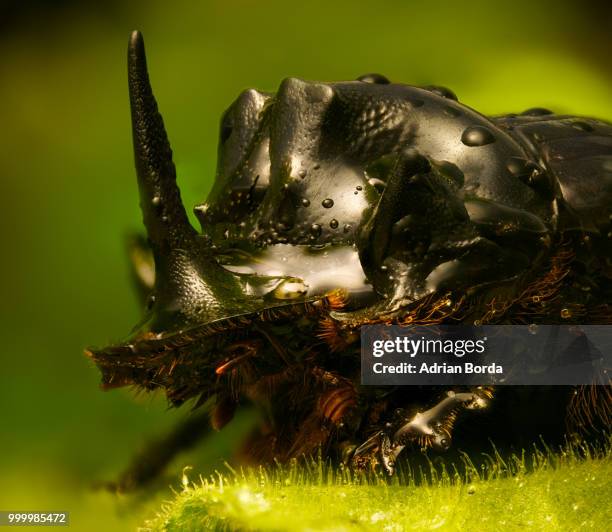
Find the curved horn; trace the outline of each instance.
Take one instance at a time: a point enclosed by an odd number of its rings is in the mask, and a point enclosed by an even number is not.
[[[151,88],[147,69],[143,36],[139,31],[134,31],[130,37],[128,48],[128,76],[135,159],[144,224],[150,241],[154,249],[179,247],[188,239],[192,239],[196,232],[190,224],[180,197],[180,192],[176,182],[176,172],[172,157],[172,152],[160,113]]]

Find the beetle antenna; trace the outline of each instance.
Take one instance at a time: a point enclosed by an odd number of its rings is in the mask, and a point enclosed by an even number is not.
[[[144,41],[140,31],[133,31],[130,37],[128,48],[128,76],[135,160],[144,224],[154,251],[178,248],[188,240],[192,240],[197,233],[190,224],[180,197],[180,192],[176,182],[176,171],[172,158],[172,152],[160,113],[152,91],[147,70]]]

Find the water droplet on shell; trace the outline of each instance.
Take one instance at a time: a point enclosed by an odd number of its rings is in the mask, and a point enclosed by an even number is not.
[[[465,129],[461,137],[461,141],[467,146],[474,147],[480,147],[494,142],[495,138],[492,132],[484,126],[471,126]]]

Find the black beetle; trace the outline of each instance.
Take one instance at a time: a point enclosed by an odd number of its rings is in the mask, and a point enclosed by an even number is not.
[[[190,225],[179,194],[169,142],[149,83],[142,36],[134,31],[129,44],[128,67],[135,156],[143,217],[148,239],[135,242],[132,253],[136,276],[146,297],[146,317],[128,342],[87,352],[102,371],[104,388],[132,385],[148,390],[162,387],[173,406],[194,398],[196,408],[207,402],[213,426],[218,429],[229,421],[240,402],[255,403],[263,413],[263,425],[248,443],[248,454],[257,460],[287,459],[323,448],[330,456],[353,456],[357,463],[378,456],[390,473],[397,454],[409,441],[447,449],[458,410],[484,407],[494,395],[491,389],[453,391],[416,419],[407,415],[410,406],[431,402],[432,389],[363,389],[359,383],[359,326],[368,323],[441,323],[453,320],[470,323],[612,323],[611,276],[612,125],[600,120],[561,115],[537,107],[516,115],[487,117],[458,102],[452,91],[438,87],[415,87],[393,83],[374,73],[349,82],[315,83],[286,78],[275,95],[247,89],[227,110],[221,120],[217,178],[207,201],[194,209],[202,225],[200,233]],[[541,433],[568,408],[574,426],[591,427],[599,420],[610,426],[610,388],[600,386],[598,395],[587,389],[544,392],[535,431]],[[203,433],[203,420],[197,417],[157,448],[157,457],[147,467],[135,466],[122,480],[123,487],[146,480],[179,448]],[[499,400],[477,438],[523,430],[524,410],[516,416],[517,389]],[[532,390],[527,395],[531,411],[535,409]]]

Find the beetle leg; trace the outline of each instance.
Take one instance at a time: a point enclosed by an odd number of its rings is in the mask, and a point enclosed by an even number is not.
[[[380,431],[375,434],[369,438],[360,446],[354,451],[354,457],[358,457],[364,455],[370,451],[374,449],[378,449],[380,446],[385,435],[388,438],[384,431]]]
[[[160,477],[166,467],[177,454],[192,447],[210,432],[209,413],[206,409],[191,415],[177,426],[166,436],[149,442],[143,450],[135,456],[126,470],[122,472],[117,481],[100,483],[97,485],[112,491],[127,492],[142,488]]]
[[[487,406],[486,396],[491,394],[483,390],[481,395],[478,390],[474,392],[465,392],[457,393],[449,391],[446,397],[431,408],[423,412],[418,412],[398,428],[393,436],[393,443],[406,445],[407,443],[414,442],[440,450],[446,450],[450,447],[452,429],[459,412],[465,409],[481,409]]]
[[[363,456],[373,453],[379,457],[383,467],[390,476],[395,472],[395,464],[400,453],[410,444],[417,444],[423,447],[430,446],[438,450],[446,450],[450,447],[452,429],[459,412],[463,410],[481,409],[487,407],[487,399],[493,396],[489,388],[479,388],[472,392],[464,392],[456,393],[450,390],[445,397],[431,408],[423,412],[418,412],[411,418],[405,418],[394,432],[382,430],[371,437],[363,444],[355,450],[353,457],[354,462],[359,463]]]
[[[398,456],[406,445],[392,443],[389,435],[383,429],[372,436],[363,444],[356,449],[353,454],[353,463],[360,463],[365,456],[373,453],[380,461],[386,472],[391,476],[395,470],[395,463]]]
[[[390,439],[385,435],[382,439],[380,453],[382,464],[384,468],[389,475],[393,475],[397,458],[401,452],[405,447],[405,445],[394,442],[392,443]]]

